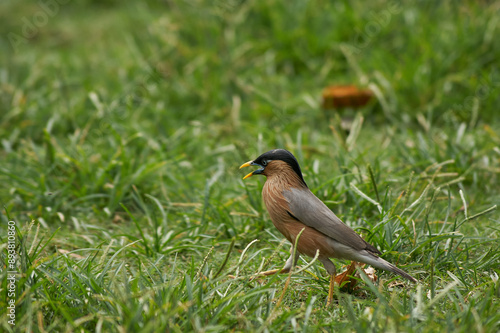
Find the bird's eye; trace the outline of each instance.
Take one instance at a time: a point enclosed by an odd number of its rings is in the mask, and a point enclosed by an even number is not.
[[[266,161],[265,159],[262,163],[263,166],[266,166],[268,163],[267,159]]]

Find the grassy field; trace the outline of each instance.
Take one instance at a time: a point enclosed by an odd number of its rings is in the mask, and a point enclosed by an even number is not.
[[[245,1],[241,0],[129,1],[0,1],[0,332],[331,332],[498,332],[500,328],[500,211],[500,38],[500,1],[410,1],[402,3],[379,1]],[[319,262],[299,273],[249,280],[255,272],[282,267],[289,254],[289,246],[271,223],[261,199],[263,176],[243,180],[239,165],[275,147],[287,148],[297,156],[310,189],[348,224],[384,253],[384,257],[419,279],[417,286],[379,270],[377,285],[361,278],[354,292],[336,292],[334,306],[325,308],[329,277]],[[353,84],[373,90],[376,100],[360,110],[324,111],[321,107],[321,90],[330,84]],[[339,124],[344,117],[354,119],[352,131],[346,133]],[[305,267],[312,259],[300,258],[298,267]],[[18,254],[15,264],[9,263],[13,250]],[[338,271],[349,262],[336,260]]]

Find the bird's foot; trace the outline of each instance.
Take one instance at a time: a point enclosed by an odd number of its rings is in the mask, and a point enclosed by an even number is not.
[[[289,271],[289,269],[272,269],[274,270],[270,270],[262,272],[257,273],[253,276],[250,279],[250,281],[264,276],[268,276],[273,275],[278,273],[281,274],[288,273]]]
[[[335,286],[335,279],[336,275],[335,274],[331,274],[333,275],[330,275],[330,282],[328,296],[326,304],[326,307],[328,307],[332,305],[333,297]]]

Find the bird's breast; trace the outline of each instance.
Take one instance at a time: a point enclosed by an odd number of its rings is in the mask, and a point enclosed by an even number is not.
[[[290,211],[287,201],[283,194],[283,188],[271,182],[267,181],[263,187],[262,196],[270,217],[275,227],[289,240],[291,240],[290,237],[289,229],[287,225],[295,220],[290,216],[288,212]]]
[[[335,257],[335,252],[328,241],[328,237],[315,229],[307,226],[292,216],[288,201],[282,193],[289,188],[284,188],[272,183],[266,182],[262,193],[264,202],[268,211],[270,217],[274,225],[285,237],[288,241],[297,246],[298,252],[314,258],[316,251],[320,250],[320,257]],[[299,233],[301,233],[298,244],[296,244],[296,239]]]

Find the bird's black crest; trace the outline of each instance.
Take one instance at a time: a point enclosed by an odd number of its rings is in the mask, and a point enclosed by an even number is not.
[[[304,181],[298,161],[292,153],[284,149],[275,149],[264,153],[254,160],[254,162],[263,165],[262,162],[266,160],[280,160],[286,162],[295,172],[306,186],[307,186],[306,182]]]

